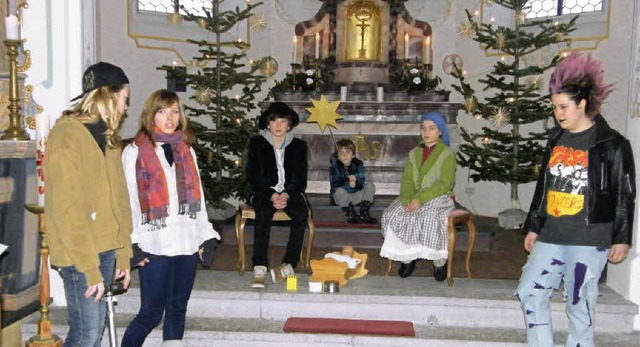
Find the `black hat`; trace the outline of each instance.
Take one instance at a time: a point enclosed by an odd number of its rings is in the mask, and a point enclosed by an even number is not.
[[[99,62],[88,67],[84,72],[82,85],[83,89],[83,93],[72,99],[72,102],[81,98],[91,91],[104,86],[120,86],[125,84],[129,84],[129,81],[123,70],[119,67],[109,63],[103,62]]]
[[[258,129],[266,129],[268,122],[268,118],[273,115],[282,116],[276,118],[289,118],[290,122],[290,129],[292,129],[299,124],[299,117],[297,113],[286,104],[282,102],[273,102],[267,109],[263,111],[259,117],[258,122]]]

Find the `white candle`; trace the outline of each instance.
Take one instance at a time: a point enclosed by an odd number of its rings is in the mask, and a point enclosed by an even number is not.
[[[432,56],[431,41],[431,37],[429,36],[425,38],[424,43],[423,62],[425,64],[432,64]]]
[[[384,88],[382,87],[377,87],[376,94],[376,98],[377,102],[383,102],[384,100]]]
[[[6,17],[5,18],[5,28],[8,41],[9,40],[19,40],[20,35],[19,34],[19,27],[18,18],[14,15],[10,15]]]
[[[294,36],[293,41],[292,59],[292,64],[294,64],[296,63],[297,49],[297,36]]]
[[[318,33],[316,33],[315,38],[315,58],[318,59],[319,59],[320,55],[320,34]]]
[[[347,98],[347,87],[345,86],[341,86],[340,89],[340,100],[341,102],[345,102]]]
[[[409,35],[407,34],[405,34],[404,39],[404,59],[409,59]]]
[[[39,206],[44,206],[44,193],[45,195],[44,177],[42,168],[45,152],[46,139],[50,128],[50,122],[48,114],[41,113],[36,115],[36,148],[37,152],[36,165],[37,187],[37,202]]]

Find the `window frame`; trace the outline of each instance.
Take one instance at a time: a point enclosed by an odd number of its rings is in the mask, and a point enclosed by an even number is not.
[[[527,20],[543,19],[547,18],[560,17],[568,16],[571,17],[577,15],[581,16],[586,14],[595,13],[599,14],[604,12],[608,4],[607,0],[601,0],[602,9],[598,11],[592,11],[576,13],[571,13],[567,14],[563,13],[558,13],[554,15],[539,16],[535,17],[527,18]],[[562,12],[564,5],[565,0],[554,0],[555,4],[556,4],[557,12]]]

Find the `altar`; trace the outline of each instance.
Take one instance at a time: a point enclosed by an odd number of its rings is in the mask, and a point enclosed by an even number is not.
[[[449,128],[452,148],[459,148],[460,138],[456,118],[462,104],[449,102],[449,92],[438,88],[439,78],[433,75],[432,33],[430,24],[413,18],[405,7],[403,0],[352,0],[334,1],[320,0],[324,4],[314,17],[295,26],[294,50],[292,56],[292,72],[287,74],[288,83],[279,83],[271,92],[275,100],[285,102],[300,115],[300,124],[292,132],[307,142],[309,147],[309,172],[307,193],[329,193],[329,156],[334,150],[334,143],[341,138],[351,138],[356,144],[356,156],[364,161],[368,179],[376,184],[376,195],[398,195],[400,179],[409,150],[420,142],[418,119],[425,113],[435,110],[444,116]],[[322,133],[316,123],[306,123],[309,116],[307,108],[312,107],[311,99],[319,100],[322,95],[329,101],[341,101],[336,113],[341,115],[337,129],[326,129]]]
[[[421,115],[431,111],[437,111],[445,117],[450,135],[452,148],[458,148],[460,141],[459,131],[456,121],[457,112],[462,107],[458,103],[431,101],[386,101],[382,102],[357,100],[341,102],[337,112],[344,118],[338,121],[338,128],[322,133],[316,123],[307,123],[309,112],[305,109],[313,106],[308,100],[283,100],[300,115],[300,123],[292,132],[308,143],[309,151],[308,186],[307,193],[329,193],[329,156],[334,150],[334,141],[347,137],[356,143],[356,156],[364,162],[368,179],[376,184],[376,195],[397,195],[399,191],[399,183],[408,152],[420,142],[420,136],[418,121]],[[331,96],[325,96],[331,101]]]

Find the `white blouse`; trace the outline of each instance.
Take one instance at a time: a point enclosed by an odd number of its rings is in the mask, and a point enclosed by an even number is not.
[[[136,174],[135,166],[138,154],[138,146],[132,143],[123,150],[122,159],[129,194],[132,215],[133,229],[131,236],[132,243],[137,243],[142,250],[148,253],[167,256],[190,255],[198,251],[199,246],[205,241],[212,238],[220,239],[220,235],[214,229],[208,218],[203,191],[201,201],[201,211],[197,212],[194,220],[187,215],[178,215],[178,196],[177,192],[175,166],[170,166],[165,157],[162,143],[157,142],[155,150],[165,174],[169,196],[169,214],[166,220],[166,227],[158,230],[150,230],[150,224],[142,225],[142,217],[140,203],[138,197]],[[194,150],[191,147],[190,151],[198,171],[199,171]],[[199,176],[199,182],[202,191],[202,184]]]

